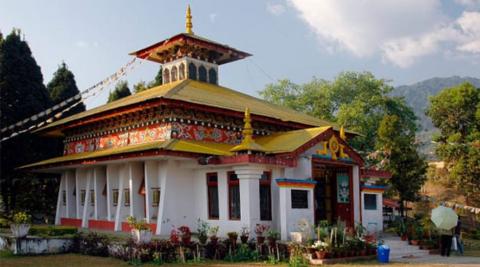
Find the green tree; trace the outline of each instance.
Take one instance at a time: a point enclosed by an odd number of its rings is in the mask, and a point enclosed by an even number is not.
[[[133,86],[134,90],[134,94],[144,91],[148,89],[149,89],[147,83],[146,85],[145,81],[141,81],[137,83]]]
[[[50,97],[54,104],[58,104],[65,100],[80,93],[79,92],[73,73],[69,70],[66,64],[63,61],[54,74],[52,79],[47,85],[47,89],[49,93]],[[78,113],[86,110],[85,104],[81,103],[70,110],[63,115],[63,118]]]
[[[416,118],[411,108],[407,106],[403,98],[388,95],[393,89],[386,80],[376,79],[370,72],[342,72],[331,82],[314,78],[311,82],[300,85],[295,84],[288,80],[281,80],[275,84],[270,84],[263,90],[258,93],[268,101],[294,109],[311,115],[321,119],[329,120],[361,134],[349,141],[352,146],[366,155],[376,150],[377,130],[384,115],[398,115],[405,123],[404,127],[415,128],[415,122]]]
[[[118,83],[115,88],[112,92],[110,92],[107,103],[109,103],[117,100],[131,95],[131,92],[126,81],[122,81]]]
[[[57,193],[58,189],[57,176],[50,174],[36,174],[23,172],[15,169],[20,166],[54,156],[51,146],[51,140],[45,140],[39,136],[28,133],[23,133],[0,143],[1,159],[0,191],[6,214],[16,209],[20,209],[35,212],[38,216],[53,215],[55,211]],[[14,30],[4,38],[0,33],[0,124],[4,127],[25,119],[52,106],[52,102],[44,85],[41,71],[32,54],[27,42],[21,38],[21,31]],[[8,131],[1,134],[1,138],[12,135],[13,131]],[[21,127],[14,130],[22,129]]]
[[[404,205],[405,201],[414,201],[418,200],[418,193],[425,182],[427,177],[426,174],[428,165],[424,158],[420,156],[416,148],[415,139],[415,133],[414,129],[410,129],[403,127],[404,121],[396,115],[385,115],[380,123],[378,133],[377,148],[380,154],[379,157],[381,159],[380,166],[384,169],[389,171],[392,175],[390,182],[393,188],[398,194],[400,201],[400,210],[402,215],[404,215]]]
[[[134,92],[135,94],[157,86],[162,85],[162,77],[163,72],[162,70],[162,66],[160,66],[159,70],[157,73],[157,74],[154,79],[147,84],[145,81],[141,81],[135,84],[133,88],[134,88]]]
[[[159,69],[159,70],[156,75],[154,79],[154,80],[151,81],[148,86],[150,88],[164,84],[163,83],[163,69],[161,65]]]
[[[427,115],[431,117],[434,126],[440,130],[440,134],[434,138],[437,143],[436,150],[437,156],[443,160],[447,169],[449,177],[457,186],[457,189],[465,195],[469,204],[476,205],[480,205],[480,95],[480,89],[476,88],[471,83],[464,83],[455,87],[447,88],[436,95],[430,98],[430,105],[427,110]]]

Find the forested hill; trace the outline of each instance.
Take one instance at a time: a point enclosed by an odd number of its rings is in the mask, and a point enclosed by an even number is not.
[[[434,148],[431,142],[431,136],[435,131],[431,121],[428,116],[425,115],[425,111],[429,103],[429,96],[435,95],[443,89],[446,88],[452,87],[464,82],[471,82],[475,87],[480,88],[480,78],[452,76],[454,77],[442,78],[437,77],[426,80],[410,85],[404,85],[395,88],[393,95],[404,96],[407,102],[414,110],[419,120],[420,125],[419,134],[420,141],[425,144],[422,147],[421,151],[426,154],[431,158]]]

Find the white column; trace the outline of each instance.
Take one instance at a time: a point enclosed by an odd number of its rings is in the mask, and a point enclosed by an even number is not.
[[[151,188],[150,181],[150,176],[153,174],[148,170],[150,170],[150,166],[154,164],[156,162],[149,161],[145,161],[144,167],[144,171],[145,177],[144,175],[145,183],[145,202],[146,208],[145,206],[146,212],[145,216],[146,218],[146,222],[150,224],[151,218],[151,204],[152,202],[150,192],[151,194],[150,186]]]
[[[356,165],[354,166],[353,167],[352,173],[353,187],[353,200],[354,218],[354,222],[361,223],[361,215],[360,200],[361,202],[360,193],[360,184],[359,167],[360,166]]]
[[[76,179],[75,170],[73,171],[67,171],[66,174],[66,216],[64,217],[71,218],[75,218],[76,216],[76,199],[73,194],[75,187]]]
[[[58,193],[57,202],[56,215],[55,220],[55,224],[58,225],[60,224],[60,218],[62,217],[62,213],[65,212],[66,207],[64,208],[62,208],[63,203],[62,202],[62,198],[63,192],[65,189],[66,181],[67,177],[66,176],[66,172],[63,172],[61,176],[61,180]]]
[[[122,228],[121,225],[123,218],[122,210],[123,204],[123,193],[125,181],[127,177],[128,166],[124,165],[120,167],[118,172],[119,174],[118,178],[119,180],[119,191],[117,204],[116,211],[115,222],[115,226],[114,230],[117,231],[121,231]]]
[[[162,222],[164,217],[166,204],[165,206],[165,202],[168,186],[167,188],[168,170],[169,166],[171,163],[170,159],[166,161],[162,161],[158,163],[158,183],[160,186],[160,202],[158,206],[157,224],[156,231],[155,235],[160,235],[162,230]]]
[[[107,220],[111,221],[113,212],[112,209],[112,188],[111,186],[113,182],[114,177],[112,177],[112,168],[114,168],[114,165],[110,165],[109,163],[106,168],[106,173],[107,193],[106,195],[107,201],[106,200],[107,205]]]
[[[288,238],[287,211],[288,207],[287,206],[289,202],[288,201],[289,196],[287,196],[287,190],[289,188],[281,187],[279,189],[279,207],[280,211],[279,213],[280,229],[281,239],[283,240],[287,240]]]
[[[240,192],[240,196],[241,218],[242,224],[247,225],[252,229],[255,229],[256,224],[260,222],[259,191],[259,181],[264,171],[263,168],[252,166],[242,166],[238,167],[235,167],[234,170],[239,180]]]
[[[81,208],[80,191],[81,193],[80,186],[80,181],[81,177],[80,177],[82,172],[80,169],[76,169],[78,170],[75,173],[75,194],[76,212],[76,219],[81,219]]]
[[[88,213],[90,205],[90,190],[93,186],[92,187],[93,173],[93,169],[87,171],[86,178],[85,198],[84,202],[83,211],[82,222],[82,226],[83,228],[87,228],[88,227],[89,213]]]
[[[104,219],[107,214],[107,209],[106,205],[107,205],[106,196],[103,195],[103,189],[105,188],[106,180],[106,171],[104,167],[96,167],[94,170],[94,192],[95,196],[94,217],[95,220],[102,219]]]

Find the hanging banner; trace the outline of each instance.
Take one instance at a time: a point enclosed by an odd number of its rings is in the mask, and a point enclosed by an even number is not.
[[[350,201],[349,196],[350,198],[349,181],[349,177],[347,173],[337,173],[337,203],[349,203]]]

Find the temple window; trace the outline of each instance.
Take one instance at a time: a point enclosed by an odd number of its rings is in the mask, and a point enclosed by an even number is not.
[[[261,177],[259,181],[260,203],[260,220],[268,220],[266,221],[272,220],[272,216],[271,195],[271,172],[264,172]]]
[[[219,219],[219,209],[218,188],[218,178],[217,173],[207,173],[207,180],[208,202],[208,218],[211,219]]]
[[[165,69],[163,72],[163,83],[165,84],[170,82],[170,73],[169,69]]]
[[[84,206],[85,202],[86,194],[86,190],[81,190],[80,198],[81,200],[81,205]]]
[[[112,192],[112,200],[113,206],[117,206],[118,205],[119,191],[118,189],[113,189]]]
[[[159,206],[160,198],[160,188],[152,188],[152,205],[153,207],[157,207]]]
[[[228,199],[229,215],[229,219],[232,220],[239,220],[241,219],[240,198],[240,194],[239,181],[237,175],[232,171],[227,173],[228,181]]]
[[[188,75],[189,79],[191,79],[196,80],[197,78],[197,68],[194,63],[189,63],[188,70],[189,71]]]
[[[130,206],[130,189],[124,189],[124,206]]]
[[[207,82],[207,71],[205,67],[204,66],[200,66],[199,69],[199,76],[198,80],[202,81],[203,82]]]
[[[171,81],[173,82],[177,81],[178,75],[178,71],[176,66],[173,66],[171,70]]]
[[[95,192],[94,190],[90,190],[90,205],[93,206],[95,205]]]
[[[185,64],[183,63],[181,63],[179,67],[179,80],[181,80],[185,79]]]
[[[308,191],[306,190],[291,190],[291,208],[294,209],[308,209]]]
[[[216,84],[217,84],[217,73],[215,69],[214,68],[210,68],[212,69],[209,69],[209,83]]]
[[[377,208],[377,195],[375,194],[364,194],[364,204],[365,210],[376,210]]]

